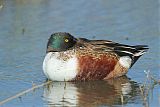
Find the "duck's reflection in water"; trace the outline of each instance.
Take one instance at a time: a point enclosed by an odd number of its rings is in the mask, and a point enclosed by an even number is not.
[[[138,84],[136,82],[132,81],[128,78],[125,76],[122,77],[110,80],[104,81],[98,81],[78,82],[54,82],[51,84],[50,84],[44,88],[44,100],[47,101],[47,105],[50,106],[79,106],[86,107],[95,106],[116,105],[120,105],[130,103],[138,103],[140,100],[140,92]]]

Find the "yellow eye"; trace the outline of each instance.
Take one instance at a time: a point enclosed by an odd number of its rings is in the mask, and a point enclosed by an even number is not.
[[[67,39],[65,39],[65,42],[69,42],[69,40]]]

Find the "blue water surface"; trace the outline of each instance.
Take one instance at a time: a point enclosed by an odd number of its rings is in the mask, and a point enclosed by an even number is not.
[[[45,54],[47,40],[53,32],[68,32],[77,37],[82,37],[90,39],[102,39],[113,40],[113,41],[131,45],[135,45],[144,44],[149,46],[149,51],[143,56],[137,62],[128,72],[127,77],[123,77],[112,81],[99,81],[83,83],[70,83],[56,82],[48,86],[39,88],[24,95],[8,102],[2,105],[2,107],[32,107],[55,106],[76,106],[87,107],[94,106],[103,107],[107,106],[126,107],[146,107],[143,100],[139,87],[145,83],[146,77],[144,70],[149,71],[153,75],[155,79],[160,79],[160,50],[159,11],[158,13],[159,5],[158,0],[0,0],[0,78],[0,101],[1,101],[22,91],[32,87],[33,84],[42,84],[46,79],[42,70],[42,64]],[[147,103],[149,107],[158,107],[160,103],[159,85],[156,85],[150,92],[147,98]]]

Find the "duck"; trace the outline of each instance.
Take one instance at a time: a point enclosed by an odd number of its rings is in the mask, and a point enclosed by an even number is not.
[[[56,81],[80,81],[101,80],[106,80],[119,77],[127,74],[128,71],[143,54],[147,52],[148,48],[149,49],[147,45],[135,45],[133,46],[119,43],[108,40],[92,40],[84,38],[77,38],[66,32],[57,32],[52,34],[48,40],[47,46],[46,53],[43,63],[43,70],[45,75],[49,80]]]

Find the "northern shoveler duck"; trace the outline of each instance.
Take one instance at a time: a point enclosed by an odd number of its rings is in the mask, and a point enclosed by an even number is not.
[[[148,50],[148,46],[144,45],[140,45],[132,46],[121,44],[114,42],[106,40],[90,40],[83,38],[76,38],[71,35],[71,34],[64,32],[60,32],[52,34],[48,41],[47,46],[47,52],[43,63],[43,67],[44,73],[47,77],[49,79],[55,81],[74,81],[78,80],[82,81],[87,80],[103,80],[113,78],[115,78],[126,74],[129,68],[131,68],[133,65],[138,59],[141,56]]]

